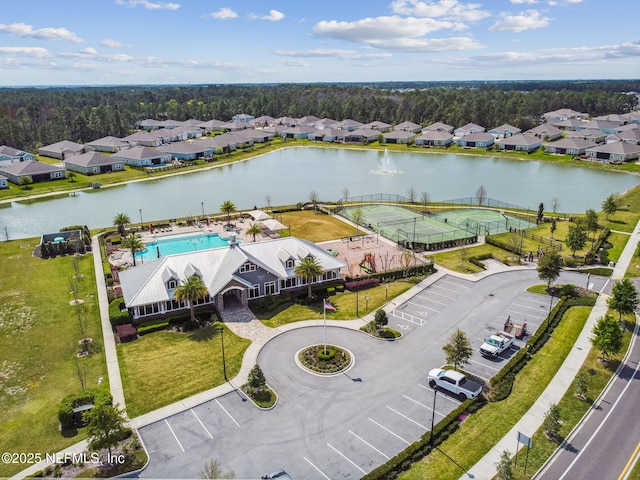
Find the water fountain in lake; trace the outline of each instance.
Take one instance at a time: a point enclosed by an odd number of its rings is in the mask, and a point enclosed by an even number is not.
[[[400,170],[398,170],[393,159],[389,154],[387,149],[385,149],[383,155],[379,160],[379,164],[378,168],[374,170],[370,170],[370,174],[381,175],[396,175],[404,173]]]

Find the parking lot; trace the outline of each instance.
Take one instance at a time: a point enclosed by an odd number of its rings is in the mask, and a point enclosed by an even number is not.
[[[474,354],[466,370],[487,380],[508,360],[509,353],[495,360],[481,357],[477,351],[485,337],[502,329],[508,316],[515,322],[527,321],[529,333],[533,333],[548,313],[549,297],[526,292],[526,287],[539,282],[535,271],[520,271],[490,276],[475,283],[452,276],[444,276],[404,303],[393,306],[389,316],[389,325],[405,334],[401,341],[390,342],[373,339],[357,331],[335,327],[327,327],[327,339],[350,350],[355,358],[355,365],[346,373],[335,377],[320,377],[301,370],[294,362],[295,352],[308,345],[322,342],[323,330],[317,326],[298,329],[276,337],[261,350],[258,359],[268,383],[279,395],[278,405],[270,411],[261,411],[236,391],[140,429],[141,436],[151,456],[151,463],[141,476],[158,478],[197,477],[206,461],[217,459],[225,472],[233,470],[238,478],[255,478],[283,467],[293,478],[318,479],[359,478],[397,454],[430,429],[432,417],[438,422],[459,404],[459,400],[443,392],[438,393],[434,404],[434,393],[427,383],[427,371],[444,363],[443,345],[456,328],[463,329],[472,342]],[[591,278],[600,289],[605,280]],[[585,277],[576,275],[573,284]],[[564,281],[571,282],[573,277],[567,276]],[[523,344],[517,340],[515,349]]]

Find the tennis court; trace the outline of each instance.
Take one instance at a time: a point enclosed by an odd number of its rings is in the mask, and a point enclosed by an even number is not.
[[[511,229],[525,229],[536,225],[523,219],[497,211],[482,209],[457,209],[434,213],[421,213],[404,207],[387,205],[364,205],[357,207],[348,207],[342,210],[341,214],[354,222],[354,212],[359,210],[361,214],[359,223],[406,248],[417,250],[438,250],[468,244],[475,243],[479,235],[502,233]]]

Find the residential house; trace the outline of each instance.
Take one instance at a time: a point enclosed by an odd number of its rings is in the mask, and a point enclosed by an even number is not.
[[[299,125],[299,120],[291,117],[284,116],[276,119],[275,122],[276,125],[280,125],[288,127],[294,127]]]
[[[160,146],[163,142],[162,137],[158,137],[155,132],[136,132],[123,138],[124,141],[134,146],[138,145],[148,147],[155,147]]]
[[[584,130],[577,130],[568,134],[567,133],[567,138],[581,138],[585,139],[590,140],[597,144],[604,142],[606,138],[606,134],[600,130],[592,129],[588,129]]]
[[[118,151],[122,148],[127,148],[130,144],[128,142],[117,137],[111,136],[107,136],[100,139],[95,140],[86,144],[86,146],[96,151],[103,152],[114,153]]]
[[[391,129],[391,125],[384,122],[378,121],[375,121],[362,125],[363,129],[364,128],[380,131],[378,132],[384,133],[389,132]]]
[[[199,128],[203,128],[205,132],[214,132],[212,131],[220,132],[224,131],[224,126],[227,123],[219,120],[214,119],[202,123]]]
[[[263,130],[246,129],[235,133],[256,143],[263,143],[274,140],[274,134],[270,132]]]
[[[255,128],[255,125],[251,123],[245,122],[229,122],[222,125],[223,130],[229,132],[235,132],[246,129],[251,128]]]
[[[619,133],[621,124],[617,122],[605,120],[592,120],[576,127],[576,131],[586,130],[590,129],[599,130],[606,134]]]
[[[93,151],[82,154],[69,156],[65,159],[64,164],[67,170],[76,172],[87,175],[91,175],[124,170],[124,160],[104,155]]]
[[[155,136],[161,143],[159,144],[167,144],[173,142],[183,141],[187,139],[186,133],[179,128],[181,127],[177,127],[172,129],[163,128],[150,132],[145,135],[151,136]],[[149,146],[157,146],[155,145],[146,145]]]
[[[395,131],[405,131],[413,133],[420,133],[422,128],[421,126],[413,122],[409,121],[405,121],[396,125],[393,129]]]
[[[344,140],[344,136],[347,132],[343,130],[332,128],[326,128],[321,130],[317,130],[313,133],[308,136],[309,140],[316,141],[330,142],[334,142]]]
[[[8,178],[2,175],[0,175],[0,189],[8,189],[9,187],[8,182]]]
[[[316,131],[314,128],[302,125],[297,125],[299,126],[285,128],[281,133],[282,138],[304,139],[307,139],[309,135]]]
[[[138,129],[147,130],[153,130],[161,128],[160,123],[158,120],[152,119],[147,119],[140,121],[137,125]]]
[[[610,143],[616,141],[622,141],[636,145],[640,144],[640,127],[636,126],[638,128],[625,130],[615,134],[608,135],[606,138],[606,143]]]
[[[574,131],[578,128],[582,126],[585,122],[581,120],[575,118],[571,118],[571,119],[552,121],[548,123],[562,130],[567,131]]]
[[[472,123],[467,124],[454,130],[454,136],[458,137],[462,137],[469,134],[474,133],[481,133],[486,131],[485,127]]]
[[[4,164],[7,165],[13,163],[18,163],[26,161],[30,161],[35,160],[34,155],[30,153],[26,152],[4,145],[0,146],[0,165]]]
[[[324,118],[319,120],[314,123],[314,128],[318,129],[316,130],[321,130],[327,128],[331,128],[340,129],[339,123],[341,123],[339,121],[335,120],[326,117]]]
[[[182,127],[197,127],[203,130],[202,124],[204,123],[203,121],[195,119],[189,119],[187,120],[182,122]]]
[[[183,125],[171,130],[171,131],[176,132],[182,135],[183,140],[202,138],[204,131],[202,128],[195,126],[191,126]]]
[[[636,160],[640,157],[640,145],[636,145],[625,142],[613,142],[606,144],[596,146],[587,150],[586,153],[589,157],[604,163],[618,163]]]
[[[38,151],[40,155],[64,160],[67,155],[74,155],[83,153],[87,150],[86,146],[68,140],[64,140],[59,142],[39,148]]]
[[[497,139],[506,138],[518,134],[522,132],[522,130],[514,126],[508,124],[504,124],[497,127],[495,127],[487,132],[492,135]]]
[[[162,121],[158,122],[158,128],[164,128],[171,129],[176,128],[181,125],[182,125],[182,122],[177,120],[171,119],[167,119]]]
[[[32,183],[37,183],[66,178],[66,173],[65,169],[52,165],[34,160],[0,166],[0,174],[6,177],[9,182],[19,185],[21,177],[28,177]]]
[[[543,118],[546,123],[562,122],[571,119],[575,119],[579,120],[588,119],[589,115],[585,113],[578,112],[574,110],[567,108],[562,108],[557,110],[549,112],[543,114]]]
[[[393,144],[409,144],[412,140],[416,138],[416,133],[411,131],[399,130],[394,130],[387,133],[382,134],[384,143]]]
[[[454,127],[450,125],[446,124],[442,122],[436,122],[429,125],[423,129],[423,133],[427,131],[434,131],[441,130],[449,133],[453,133],[454,129]]]
[[[308,115],[302,117],[298,119],[298,124],[301,125],[309,126],[315,129],[314,124],[319,120],[321,120],[319,118],[313,115]]]
[[[466,148],[485,148],[489,147],[493,145],[495,141],[495,137],[489,133],[481,132],[473,132],[475,133],[470,133],[456,140],[456,145]]]
[[[609,115],[604,115],[593,117],[593,120],[602,120],[616,122],[620,125],[625,125],[630,123],[631,119],[629,114],[607,114]]]
[[[184,161],[192,161],[201,158],[211,158],[215,151],[215,147],[206,144],[200,141],[182,141],[159,147],[158,151],[170,154],[172,159]]]
[[[544,141],[553,141],[562,138],[563,134],[563,131],[556,127],[550,124],[542,124],[538,126],[524,132],[525,134],[532,135],[542,139]]]
[[[375,130],[363,128],[359,128],[352,131],[344,131],[344,143],[360,143],[364,144],[376,141],[381,132]]]
[[[415,141],[415,145],[420,146],[442,146],[446,147],[450,146],[453,142],[453,134],[444,130],[434,129],[436,130],[427,130],[423,132],[420,136],[416,137]]]
[[[495,142],[496,148],[500,150],[517,151],[530,153],[539,149],[542,144],[542,140],[535,136],[518,133],[516,134],[500,138]]]
[[[545,152],[554,154],[571,155],[585,155],[587,149],[595,147],[597,145],[591,140],[574,137],[567,137],[554,142],[546,144],[544,147]]]
[[[242,113],[243,114],[238,114],[233,116],[232,118],[232,122],[235,123],[249,123],[256,119],[255,118],[255,117],[251,115]]]
[[[358,129],[364,125],[360,122],[350,119],[346,119],[339,122],[338,123],[337,128],[351,132],[352,132]]]
[[[175,289],[193,275],[199,276],[207,288],[209,294],[197,304],[203,308],[214,308],[219,311],[237,305],[247,306],[249,300],[307,288],[308,280],[295,274],[295,269],[301,260],[308,257],[313,257],[326,273],[313,279],[312,284],[320,284],[341,279],[340,271],[346,264],[328,253],[322,248],[310,242],[292,236],[268,241],[242,244],[232,243],[228,247],[164,256],[156,260],[123,271],[119,274],[125,305],[130,312],[135,322],[178,312],[189,312],[188,303],[177,300],[174,296]]]
[[[171,154],[157,150],[157,149],[144,146],[135,146],[127,149],[123,149],[119,152],[113,155],[112,158],[123,160],[128,165],[139,167],[148,167],[165,165],[171,163]]]
[[[263,128],[271,125],[275,123],[275,118],[267,115],[263,115],[263,116],[258,117],[251,121],[255,128]]]

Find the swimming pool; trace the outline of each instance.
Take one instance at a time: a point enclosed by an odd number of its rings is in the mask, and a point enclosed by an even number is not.
[[[229,245],[229,238],[225,238],[218,234],[212,234],[197,233],[193,234],[175,235],[168,237],[162,238],[150,243],[147,243],[143,251],[136,253],[136,259],[145,262],[155,260],[162,256],[225,247]]]

